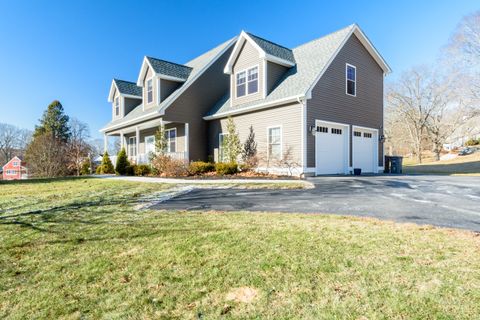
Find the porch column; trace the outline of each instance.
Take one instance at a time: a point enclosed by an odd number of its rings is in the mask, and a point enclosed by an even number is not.
[[[124,148],[124,136],[123,132],[120,132],[120,149]]]
[[[138,160],[139,155],[139,151],[140,137],[139,128],[138,126],[135,128],[136,132],[136,156]]]
[[[187,123],[185,123],[185,158],[189,163],[189,124]]]
[[[108,146],[108,137],[106,133],[104,133],[104,153],[107,152]]]

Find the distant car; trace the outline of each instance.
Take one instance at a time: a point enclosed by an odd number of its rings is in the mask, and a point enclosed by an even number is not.
[[[475,152],[475,149],[468,147],[461,149],[458,153],[459,156],[463,156],[471,154]]]

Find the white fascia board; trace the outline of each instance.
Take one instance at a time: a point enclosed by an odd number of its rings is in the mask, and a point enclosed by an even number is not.
[[[299,99],[303,99],[305,97],[302,95],[298,96],[294,96],[286,98],[280,99],[274,101],[261,104],[254,105],[249,107],[241,108],[237,110],[234,110],[213,115],[203,117],[204,120],[212,120],[226,117],[232,115],[240,114],[254,111],[268,108],[281,104],[283,104],[291,102],[298,102]]]
[[[266,55],[265,51],[259,47],[257,43],[244,31],[242,30],[240,34],[233,50],[228,60],[224,69],[224,73],[229,74],[233,73],[232,72],[233,64],[237,57],[244,42],[247,41],[255,48],[256,48],[259,53],[261,59],[262,58],[266,56]]]
[[[123,97],[128,98],[138,99],[141,100],[142,98],[141,96],[137,96],[128,94],[119,94]]]
[[[139,120],[143,120],[155,117],[155,116],[159,116],[159,113],[156,111],[149,113],[138,117],[134,119],[129,120],[118,124],[103,128],[99,130],[100,132],[104,133],[108,131],[116,129],[124,126],[128,124],[138,122]]]
[[[153,69],[151,70],[154,70],[151,66],[146,56],[145,56],[143,60],[141,68],[138,79],[137,80],[137,86],[142,87],[143,87],[143,79],[145,75],[148,66],[149,67]]]
[[[291,67],[295,66],[295,63],[292,62],[278,57],[267,54],[265,54],[265,59],[271,62],[287,67]]]
[[[118,92],[118,88],[117,88],[114,80],[112,78],[112,81],[108,97],[107,99],[109,103],[113,103],[113,95],[115,88]]]

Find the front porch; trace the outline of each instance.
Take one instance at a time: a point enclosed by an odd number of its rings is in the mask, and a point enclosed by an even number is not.
[[[147,164],[156,153],[155,142],[155,135],[160,126],[163,126],[167,140],[167,147],[166,154],[172,158],[189,162],[189,136],[188,123],[169,122],[159,119],[137,125],[110,132],[104,134],[104,149],[107,150],[108,142],[108,137],[112,136],[116,136],[120,138],[120,148],[125,148],[128,157],[131,162],[135,164]]]

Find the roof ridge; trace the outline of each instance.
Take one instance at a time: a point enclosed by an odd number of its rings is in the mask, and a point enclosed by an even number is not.
[[[292,49],[285,46],[279,44],[272,41],[256,35],[249,32],[245,32],[250,36],[252,36],[262,40],[270,43],[279,47],[286,49],[290,51],[292,51]]]
[[[167,60],[156,58],[149,56],[144,56],[148,59],[152,59],[163,62],[176,65],[183,67],[192,69],[193,68],[186,65],[174,62],[169,61]]]
[[[330,33],[326,34],[315,39],[313,39],[297,46],[293,48],[293,50],[298,49],[308,44],[322,39],[333,35],[354,27],[355,25],[356,27],[356,23],[355,23],[348,25],[348,26]]]
[[[116,81],[120,81],[132,84],[137,85],[136,82],[132,82],[132,81],[125,80],[114,78],[113,79],[116,83]]]

